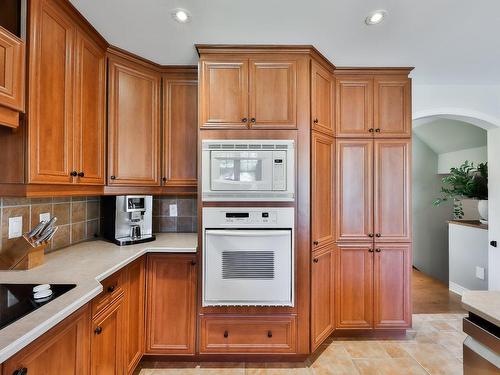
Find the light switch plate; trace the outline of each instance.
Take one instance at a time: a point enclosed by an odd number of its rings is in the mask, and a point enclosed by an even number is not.
[[[22,216],[17,216],[19,217],[13,217],[9,218],[8,238],[10,239],[15,238],[21,237],[22,235],[23,220]]]
[[[476,278],[483,280],[485,279],[485,269],[482,267],[476,266]]]
[[[177,204],[170,204],[169,207],[169,216],[173,217],[177,217],[178,216],[177,211]]]
[[[51,217],[50,213],[42,213],[39,215],[39,219],[41,223],[43,221],[47,222],[49,221]]]

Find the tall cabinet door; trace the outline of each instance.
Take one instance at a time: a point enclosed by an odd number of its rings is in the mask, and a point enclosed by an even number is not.
[[[75,29],[73,22],[67,14],[52,1],[43,0],[30,2],[30,32],[29,85],[28,146],[29,162],[28,183],[71,183],[73,179],[70,175],[73,167],[73,68]]]
[[[369,138],[373,137],[373,79],[369,77],[364,78],[356,76],[342,76],[336,78],[336,114],[337,118],[336,125],[336,137],[356,137]]]
[[[411,322],[410,274],[411,270],[411,244],[388,244],[376,244],[375,248],[374,265],[374,324],[375,328],[405,328],[410,326]]]
[[[352,329],[355,328],[372,328],[373,322],[373,255],[374,251],[372,242],[362,244],[339,244],[337,250],[337,257],[336,262],[337,266],[335,299],[336,297],[336,328]]]
[[[163,146],[164,144],[163,157],[163,177],[164,185],[169,186],[196,186],[197,182],[197,171],[196,167],[197,163],[196,152],[192,152],[197,149],[197,103],[198,83],[196,77],[194,76],[188,79],[164,78],[163,83],[164,117]]]
[[[74,135],[75,141],[74,152],[75,168],[79,174],[77,183],[86,184],[105,185],[105,118],[106,110],[105,106],[106,80],[105,70],[106,64],[105,51],[82,32],[77,32],[76,52],[75,93],[75,126]]]
[[[311,223],[312,225],[311,232],[313,244],[313,249],[320,248],[326,244],[333,243],[335,239],[334,226],[335,217],[334,206],[334,178],[335,143],[333,138],[317,132],[313,130],[312,135],[312,174],[312,205],[311,209],[312,219]]]
[[[159,174],[160,160],[160,92],[161,78],[160,74],[137,64],[117,58],[111,57],[109,63],[108,112],[109,139],[108,144],[108,185],[133,185],[154,186],[160,184]]]
[[[311,281],[311,348],[313,352],[333,331],[335,326],[334,315],[335,304],[334,297],[334,272],[335,268],[334,249],[334,245],[332,244],[314,253],[312,258]]]
[[[376,135],[388,137],[411,137],[411,82],[408,77],[388,76],[386,77],[376,77],[374,81],[374,126]]]
[[[256,128],[296,128],[297,88],[297,62],[292,60],[272,59],[251,59],[249,63],[249,104],[250,112],[249,116],[250,126]]]
[[[334,131],[334,120],[333,116],[334,112],[334,105],[333,101],[334,97],[334,91],[333,76],[330,72],[314,61],[311,64],[311,112],[312,118],[311,118],[313,130],[321,131],[332,135]]]
[[[219,59],[216,61],[201,61],[200,103],[201,125],[203,127],[228,128],[246,128],[248,125],[248,59]]]
[[[410,209],[411,193],[410,179],[411,175],[410,165],[411,161],[411,140],[375,140],[374,145],[374,222],[375,240],[383,242],[407,242],[411,241]]]
[[[337,240],[349,242],[356,241],[369,241],[373,236],[373,212],[372,208],[373,204],[373,140],[337,140],[336,145],[336,171],[337,177],[336,181],[337,189],[336,228]]]

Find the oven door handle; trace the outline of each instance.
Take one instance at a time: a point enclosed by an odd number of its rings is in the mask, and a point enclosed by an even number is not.
[[[289,236],[292,232],[289,230],[206,230],[207,235],[221,236],[246,237],[266,237],[285,236]]]

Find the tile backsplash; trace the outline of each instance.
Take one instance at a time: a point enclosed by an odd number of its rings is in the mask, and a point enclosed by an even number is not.
[[[188,196],[154,196],[153,203],[153,232],[197,232],[197,201],[196,197]],[[177,205],[177,217],[170,209],[171,205]]]
[[[99,232],[100,208],[100,197],[91,196],[93,197],[65,197],[43,198],[12,198],[8,197],[0,198],[0,223],[1,233],[0,250],[8,247],[13,240],[8,240],[9,222],[9,217],[22,216],[22,230],[24,234],[40,222],[39,215],[43,213],[50,213],[51,217],[56,216],[58,229],[49,247],[49,250],[54,250],[98,236]]]

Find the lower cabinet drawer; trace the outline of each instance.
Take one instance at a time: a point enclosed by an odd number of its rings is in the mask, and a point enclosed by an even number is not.
[[[124,272],[118,271],[101,282],[103,286],[103,291],[96,297],[92,301],[91,305],[92,317],[94,317],[101,313],[108,305],[118,297],[123,294],[124,290]]]
[[[296,320],[295,316],[246,316],[242,317],[228,316],[203,316],[201,319],[201,336],[200,353],[296,353]]]

